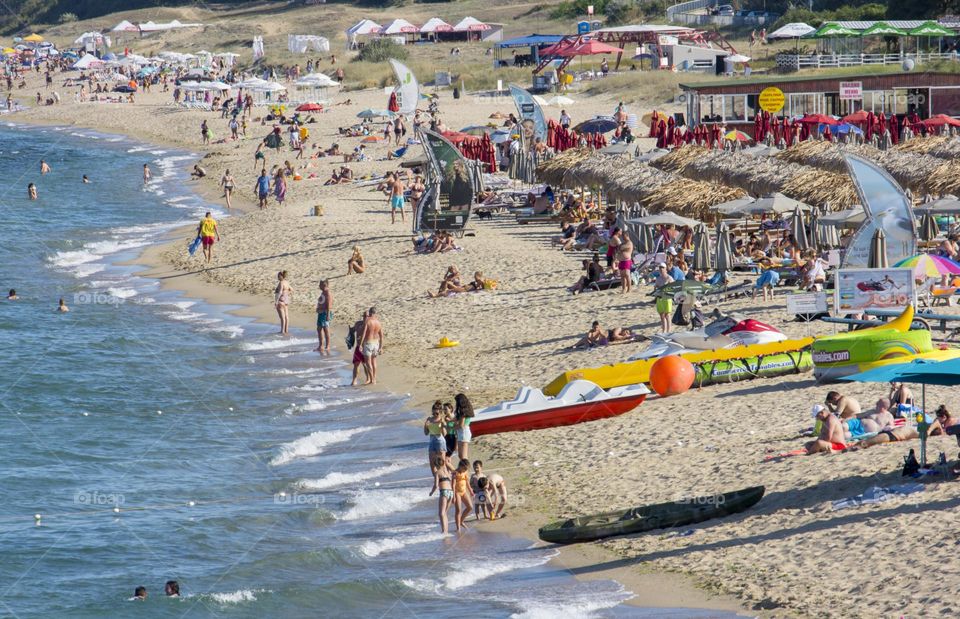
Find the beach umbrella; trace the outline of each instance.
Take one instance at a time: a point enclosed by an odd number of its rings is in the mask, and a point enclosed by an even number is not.
[[[861,124],[867,122],[869,118],[869,113],[862,109],[845,116],[841,119],[843,123],[856,124]]]
[[[939,214],[943,215],[960,213],[960,199],[948,194],[936,200],[922,204],[914,208],[914,212],[922,214],[928,213],[936,215]]]
[[[716,248],[715,253],[715,267],[718,272],[722,272],[729,271],[732,267],[733,261],[732,242],[729,228],[725,222],[721,222],[718,227]]]
[[[378,109],[369,109],[369,108],[362,111],[357,114],[357,118],[365,119],[380,118],[390,118],[394,116],[394,113],[388,110]]]
[[[34,43],[39,43],[44,41],[43,37],[35,33],[33,33],[23,38],[23,41]]]
[[[931,212],[927,212],[922,215],[918,232],[921,239],[928,242],[934,240],[939,233],[939,227],[934,216]]]
[[[853,228],[857,228],[862,224],[866,217],[862,207],[856,206],[852,208],[828,214],[820,218],[820,224]]]
[[[678,227],[687,226],[694,227],[701,223],[697,220],[684,217],[670,211],[662,211],[662,212],[644,217],[628,220],[629,222],[647,225],[673,225]]]
[[[312,111],[322,111],[324,107],[320,104],[315,102],[308,102],[302,104],[294,109],[297,111],[307,112]]]
[[[806,204],[788,197],[780,192],[777,192],[763,197],[737,211],[742,214],[762,214],[766,213],[783,214],[793,211],[798,208],[803,211],[809,211],[811,207]]]
[[[599,116],[582,122],[573,129],[578,133],[599,134],[606,133],[615,129],[618,127],[618,123],[614,118],[607,116]]]
[[[840,121],[830,116],[822,114],[808,114],[801,118],[800,118],[798,122],[806,124],[816,124],[820,125],[822,124],[834,126],[840,124]]]
[[[749,136],[742,132],[738,130],[733,130],[724,135],[724,140],[747,142],[751,140]]]
[[[492,127],[488,125],[472,125],[464,128],[460,129],[460,133],[463,133],[479,137],[495,132],[497,127]]]
[[[893,266],[896,268],[912,268],[915,277],[919,279],[930,278],[937,278],[943,275],[960,274],[960,263],[945,257],[928,254],[919,254],[900,261]]]
[[[695,270],[706,271],[710,269],[709,233],[705,224],[699,223],[694,230],[693,245],[693,255],[692,266]]]
[[[833,132],[837,134],[842,134],[851,133],[859,135],[863,135],[863,131],[858,127],[846,122],[844,122],[834,128]],[[820,128],[823,130],[823,127]]]
[[[748,195],[744,197],[710,206],[710,210],[723,214],[729,214],[739,212],[739,209],[751,204],[756,200]]]
[[[877,228],[872,238],[870,243],[868,263],[868,268],[888,268],[886,238],[886,236],[882,228]]]
[[[824,38],[847,37],[858,36],[860,32],[834,22],[828,22],[822,26],[815,32],[810,35],[813,38]]]
[[[791,220],[791,231],[799,249],[806,249],[811,245],[808,241],[803,212],[798,206],[794,211]]]
[[[637,230],[639,245],[638,249],[643,253],[650,253],[656,251],[656,245],[654,239],[652,226],[640,224]]]

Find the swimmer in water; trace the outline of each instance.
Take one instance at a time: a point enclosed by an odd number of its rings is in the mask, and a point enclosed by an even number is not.
[[[70,311],[63,298],[61,298],[60,300],[59,298],[59,303],[57,311],[61,313],[65,313]]]
[[[82,179],[82,183],[86,184],[90,183],[90,181],[87,175],[83,175]]]
[[[45,175],[47,173],[51,171],[51,167],[44,161],[46,160],[41,160],[40,163],[40,171],[41,175]]]
[[[151,177],[151,172],[148,164],[143,164],[143,181],[145,185],[150,181]]]
[[[19,298],[17,294],[15,289],[10,289],[8,295],[7,300],[19,300]]]
[[[38,200],[38,195],[37,190],[35,184],[29,182],[28,187],[28,196],[30,200]]]
[[[138,586],[135,590],[134,596],[134,600],[141,601],[147,599],[147,592],[146,588],[142,586]]]
[[[168,580],[165,585],[165,592],[166,596],[171,597],[180,597],[180,590],[178,582],[174,580]]]

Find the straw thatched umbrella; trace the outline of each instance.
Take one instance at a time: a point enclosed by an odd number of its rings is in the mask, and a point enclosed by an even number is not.
[[[931,212],[925,212],[921,218],[919,229],[919,235],[922,240],[929,242],[934,240],[939,233],[939,227],[934,216]]]
[[[729,228],[725,222],[721,222],[718,227],[716,248],[715,255],[715,267],[717,271],[722,273],[731,270],[733,263],[733,257],[731,237]]]
[[[791,232],[799,249],[804,250],[811,246],[808,241],[803,212],[798,204],[794,211],[791,220]]]
[[[888,268],[886,236],[882,228],[877,228],[871,240],[869,252],[868,268]]]
[[[695,228],[693,240],[693,255],[692,266],[695,270],[706,271],[710,269],[709,234],[707,228],[704,224],[700,223]]]

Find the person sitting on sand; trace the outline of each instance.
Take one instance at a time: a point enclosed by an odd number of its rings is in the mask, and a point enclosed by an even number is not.
[[[365,260],[362,254],[359,246],[354,246],[352,255],[347,264],[348,268],[347,275],[350,275],[354,273],[360,274],[365,271]]]
[[[808,455],[824,452],[829,453],[834,450],[844,449],[846,447],[843,426],[830,409],[822,405],[815,405],[811,412],[812,416],[822,424],[818,438],[809,442],[804,446]]]
[[[829,391],[824,402],[828,409],[841,419],[845,419],[861,415],[861,404],[854,398],[849,396],[845,396],[836,391]]]
[[[913,404],[914,397],[909,387],[900,382],[891,381],[890,388],[889,399],[892,407],[894,406],[905,405],[909,406]]]
[[[197,179],[203,178],[207,175],[206,171],[201,167],[199,165],[195,165],[191,173],[191,177]]]
[[[448,295],[452,293],[462,293],[468,289],[461,283],[460,272],[456,266],[451,265],[448,269],[441,283],[437,293],[428,292],[428,296],[435,298]]]
[[[594,253],[592,260],[582,260],[582,268],[586,271],[586,275],[582,276],[574,285],[569,288],[570,292],[575,295],[594,284],[598,282],[602,279],[604,270],[600,262],[600,258],[598,253]]]
[[[606,346],[608,343],[607,333],[601,327],[599,321],[594,321],[586,335],[570,348],[575,349],[590,348],[600,346]]]
[[[930,427],[928,433],[929,436],[938,435],[942,435],[947,433],[947,429],[960,423],[960,418],[954,418],[945,405],[942,404],[937,408],[935,413],[936,419]]]

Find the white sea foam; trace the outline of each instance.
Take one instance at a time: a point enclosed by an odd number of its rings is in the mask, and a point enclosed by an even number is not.
[[[238,590],[238,591],[223,593],[213,593],[209,594],[214,601],[223,604],[238,604],[244,602],[257,601],[257,594],[261,594],[270,591],[258,590]]]
[[[522,611],[511,615],[511,619],[552,619],[559,617],[574,619],[590,619],[597,616],[602,611],[613,608],[629,600],[633,595],[619,584],[611,582],[611,586],[617,588],[590,586],[595,583],[578,584],[570,590],[551,590],[547,597],[536,593],[529,595],[522,595],[515,599],[505,599],[494,597],[494,599],[518,606]]]
[[[292,369],[286,368],[277,368],[264,371],[267,374],[280,375],[304,376],[318,374],[324,370],[321,368]],[[250,356],[251,363],[256,361],[254,357]]]
[[[356,520],[386,515],[410,510],[417,503],[436,499],[428,496],[427,490],[421,488],[392,488],[388,489],[359,490],[350,501],[353,505],[337,517],[341,520]]]
[[[139,146],[135,146],[137,147],[132,147],[126,150],[127,153],[133,153],[142,152],[147,150],[147,147]]]
[[[297,487],[307,490],[324,490],[377,478],[418,465],[419,462],[408,461],[392,463],[388,465],[367,470],[351,473],[333,472],[320,479],[303,479],[296,483]]]
[[[409,579],[401,581],[406,585],[421,592],[437,594],[445,592],[449,593],[473,586],[484,580],[497,575],[523,569],[528,569],[545,564],[558,554],[558,550],[551,553],[538,553],[532,556],[515,557],[506,559],[498,557],[490,558],[472,558],[468,560],[458,561],[451,565],[450,570],[447,575],[437,580],[428,578]]]
[[[242,344],[242,349],[252,351],[273,350],[292,347],[293,346],[300,346],[309,344],[313,344],[315,340],[303,338],[289,338],[287,339],[274,339],[257,342],[246,342]]]
[[[449,533],[446,534],[436,531],[437,525],[432,524],[428,527],[434,531],[417,534],[408,534],[395,537],[387,537],[368,541],[360,546],[359,551],[365,555],[372,558],[384,553],[396,551],[408,546],[424,543],[439,541],[451,535]]]
[[[79,265],[73,269],[74,274],[79,278],[83,278],[105,270],[107,265],[99,264],[86,264],[84,265]]]
[[[314,432],[309,435],[285,444],[280,447],[280,452],[269,463],[274,466],[284,465],[296,459],[315,456],[323,452],[324,448],[330,445],[348,441],[354,435],[374,429],[370,427],[363,427],[359,428]]]
[[[226,334],[231,338],[235,338],[243,335],[244,329],[239,325],[222,324],[224,325],[216,325],[203,328],[204,331],[221,332]]]
[[[137,295],[138,291],[134,289],[130,288],[122,287],[111,287],[107,289],[107,293],[116,298],[121,299],[126,299]]]

